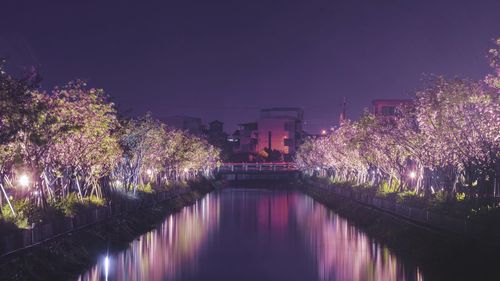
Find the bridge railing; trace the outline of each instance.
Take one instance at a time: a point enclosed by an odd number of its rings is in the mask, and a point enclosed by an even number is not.
[[[221,165],[218,169],[219,172],[226,172],[247,171],[295,171],[297,170],[292,163],[284,162],[265,162],[263,163],[225,163]]]

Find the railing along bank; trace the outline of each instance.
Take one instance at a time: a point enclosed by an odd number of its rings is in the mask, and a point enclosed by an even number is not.
[[[89,226],[113,217],[125,214],[139,209],[148,206],[178,197],[189,192],[192,189],[186,188],[180,188],[157,193],[153,196],[135,200],[126,200],[116,203],[111,203],[106,206],[93,208],[80,212],[74,216],[70,217],[66,217],[39,224],[34,224],[33,228],[25,229],[20,229],[11,234],[0,237],[0,257],[40,243],[57,237]]]
[[[310,183],[311,184],[326,192],[332,193],[335,195],[347,198],[353,201],[379,209],[391,214],[434,228],[450,232],[464,236],[473,236],[484,231],[484,226],[474,222],[473,220],[463,219],[456,218],[430,211],[397,203],[392,201],[362,193],[343,187],[317,182]]]

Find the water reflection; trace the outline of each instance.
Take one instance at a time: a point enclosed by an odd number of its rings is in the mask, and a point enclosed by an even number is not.
[[[367,281],[373,280],[396,281],[414,280],[419,281],[423,280],[422,274],[416,267],[405,267],[402,262],[385,247],[378,244],[357,228],[325,207],[314,202],[311,198],[303,196],[294,196],[296,203],[295,211],[300,231],[303,235],[305,244],[316,261],[320,280]]]
[[[194,205],[182,209],[180,213],[169,216],[165,222],[157,229],[142,236],[131,244],[128,249],[114,256],[103,257],[102,262],[96,265],[90,270],[78,278],[79,281],[117,280],[142,281],[181,280],[196,271],[199,255],[207,241],[216,231],[219,224],[220,210],[219,197],[210,194]]]
[[[424,280],[417,268],[395,255],[385,247],[377,243],[353,225],[305,195],[295,192],[255,190],[228,189],[210,194],[193,206],[185,208],[179,213],[169,217],[159,228],[134,241],[126,251],[110,256],[79,277],[78,281],[111,280],[141,280],[145,281],[170,280],[239,280],[243,281],[288,280],[385,281],[419,281]]]

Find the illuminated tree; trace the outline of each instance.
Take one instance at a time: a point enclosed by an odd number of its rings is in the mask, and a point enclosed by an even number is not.
[[[497,40],[497,47],[489,52],[490,62],[495,74],[488,75],[484,81],[472,81],[464,79],[446,79],[442,77],[434,77],[426,88],[417,92],[414,101],[397,109],[393,116],[377,116],[367,112],[356,122],[343,122],[339,128],[327,136],[308,140],[298,150],[295,162],[300,169],[310,173],[314,170],[329,170],[337,180],[358,183],[368,183],[377,187],[384,182],[400,191],[409,189],[421,193],[434,193],[436,189],[445,190],[449,194],[465,189],[470,196],[490,194],[500,171],[500,131],[499,52],[500,40]]]
[[[85,83],[78,81],[69,84],[62,88],[55,89],[50,97],[53,104],[51,113],[58,121],[58,126],[65,129],[54,144],[49,147],[49,168],[45,176],[49,183],[58,182],[63,196],[68,188],[76,188],[81,197],[91,195],[102,197],[101,186],[106,185],[101,181],[115,166],[120,156],[121,152],[115,133],[119,125],[113,103],[108,102],[103,91],[98,89],[87,89]]]
[[[494,176],[495,168],[499,155],[500,141],[499,137],[500,127],[500,104],[499,95],[480,82],[476,82],[458,79],[448,80],[438,77],[432,86],[417,94],[417,116],[419,127],[426,140],[427,148],[432,152],[434,165],[440,167],[446,167],[449,171],[448,176],[453,184],[453,190],[456,190],[459,177],[463,176],[467,186],[472,187],[478,180],[483,182],[483,186]]]

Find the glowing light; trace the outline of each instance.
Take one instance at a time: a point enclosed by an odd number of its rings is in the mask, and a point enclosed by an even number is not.
[[[184,168],[184,172],[186,173],[190,170],[188,168]]]
[[[322,135],[326,135],[327,131],[323,129],[321,132]]]
[[[152,175],[153,171],[151,169],[147,169],[147,171],[146,171],[148,175]]]
[[[30,183],[30,179],[29,178],[26,174],[23,174],[19,177],[18,182],[22,187],[28,187]]]
[[[109,270],[109,258],[107,255],[104,259],[104,266],[105,280],[108,280]]]
[[[413,170],[412,173],[411,171],[409,175],[411,179],[414,179],[416,176],[416,174]]]
[[[433,186],[430,187],[431,189],[432,194],[436,193],[435,192],[434,188],[433,187]]]
[[[121,186],[122,184],[123,183],[119,180],[116,180],[115,183],[116,186]]]

